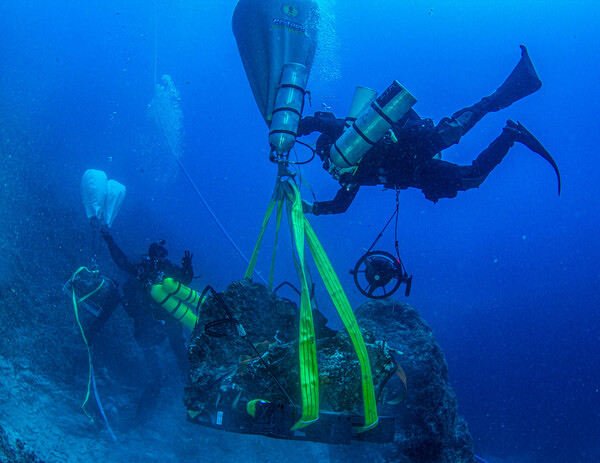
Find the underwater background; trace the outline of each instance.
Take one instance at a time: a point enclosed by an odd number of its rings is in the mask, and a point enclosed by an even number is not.
[[[539,138],[558,163],[562,178],[562,196],[557,196],[554,172],[540,157],[517,145],[479,188],[433,204],[415,189],[400,193],[400,253],[408,271],[414,275],[411,297],[395,296],[415,306],[433,330],[445,354],[461,412],[469,426],[477,453],[491,462],[600,462],[600,268],[600,175],[598,118],[600,57],[599,3],[590,1],[392,1],[324,0],[320,48],[307,86],[312,94],[312,107],[305,107],[304,115],[328,108],[341,118],[347,112],[356,84],[382,90],[396,78],[417,97],[416,112],[437,121],[495,91],[519,60],[519,44],[525,44],[544,84],[541,90],[504,110],[488,115],[457,145],[443,153],[446,160],[468,165],[500,132],[507,119],[519,120]],[[212,219],[172,156],[178,155],[211,208],[245,254],[250,256],[275,182],[276,166],[268,161],[267,129],[251,94],[230,26],[235,1],[109,1],[67,2],[49,1],[0,2],[0,102],[2,238],[2,321],[0,353],[9,362],[27,353],[32,364],[45,362],[42,343],[29,351],[15,348],[15,334],[42,328],[77,340],[68,296],[51,307],[8,306],[9,265],[22,258],[23,279],[41,293],[46,282],[66,281],[79,265],[88,265],[94,250],[80,195],[80,177],[87,168],[100,169],[127,187],[127,197],[111,231],[116,240],[131,257],[145,253],[149,243],[164,238],[175,263],[186,248],[193,250],[198,289],[208,284],[219,290],[243,276],[246,265]],[[346,214],[310,218],[354,306],[364,302],[348,272],[381,231],[395,207],[395,193],[365,186]],[[168,75],[179,92],[183,124],[180,147],[169,149],[166,134],[157,127],[149,107],[162,76]],[[339,187],[315,160],[301,170],[319,200],[331,199]],[[282,238],[277,279],[295,281],[288,243]],[[341,326],[322,286],[316,293],[333,328]],[[101,266],[122,281],[104,248],[98,249]],[[387,230],[377,247],[393,251],[393,231]],[[13,320],[19,309],[36,314],[19,324]],[[270,253],[265,251],[257,267],[268,274]],[[0,422],[7,427],[15,417],[5,411]],[[83,395],[86,373],[82,368],[78,385]],[[261,446],[283,446],[261,437]],[[310,155],[299,147],[298,157]]]

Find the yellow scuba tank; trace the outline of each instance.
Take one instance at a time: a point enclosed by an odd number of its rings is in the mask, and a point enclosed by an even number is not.
[[[151,287],[151,297],[174,317],[192,331],[197,321],[197,317],[194,313],[191,307],[198,307],[200,301],[200,297],[199,293],[192,289],[171,278],[166,278],[162,284],[156,284]]]
[[[357,164],[367,151],[384,136],[387,131],[415,104],[417,99],[395,80],[380,96],[365,109],[349,128],[345,130],[332,146],[330,152],[331,161],[340,168],[347,168]]]

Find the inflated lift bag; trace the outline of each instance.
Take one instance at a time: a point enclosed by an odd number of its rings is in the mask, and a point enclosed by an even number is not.
[[[105,172],[99,170],[89,169],[83,174],[81,184],[82,197],[86,213],[88,219],[96,218],[101,223],[111,227],[116,216],[117,215],[124,200],[126,192],[125,186],[114,180],[108,180]]]
[[[254,96],[260,111],[268,126],[270,126],[275,99],[283,68],[286,63],[298,63],[306,66],[309,72],[313,63],[316,46],[318,18],[318,6],[314,0],[283,1],[279,0],[240,0],[235,9],[232,21],[232,26],[242,61]]]
[[[107,175],[102,171],[91,169],[85,170],[81,183],[82,196],[87,218],[90,219],[94,217],[101,221],[103,218],[104,209],[107,193]]]
[[[105,203],[103,221],[109,227],[111,227],[115,218],[119,211],[126,195],[126,187],[113,179],[107,181],[107,188],[106,201]]]

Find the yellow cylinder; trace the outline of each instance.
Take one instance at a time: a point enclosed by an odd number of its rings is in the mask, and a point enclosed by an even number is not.
[[[190,308],[182,300],[167,292],[162,284],[152,285],[151,295],[155,301],[163,307],[171,315],[189,329],[192,331],[197,321],[197,317]],[[189,289],[183,285],[180,286]]]
[[[200,294],[194,290],[171,278],[166,278],[163,282],[163,287],[165,291],[181,300],[187,304],[193,306],[198,306],[200,299]]]

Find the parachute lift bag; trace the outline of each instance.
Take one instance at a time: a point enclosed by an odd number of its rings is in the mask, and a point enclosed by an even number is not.
[[[318,7],[313,0],[300,0],[292,2],[286,2],[278,0],[240,0],[233,13],[232,26],[245,71],[258,107],[266,123],[270,126],[277,93],[284,65],[288,63],[297,63],[306,67],[309,73],[313,63],[316,47],[318,15]]]
[[[121,207],[126,195],[126,187],[120,183],[114,180],[108,180],[106,173],[99,170],[89,169],[82,175],[81,185],[82,197],[88,220],[94,219],[110,228]]]

